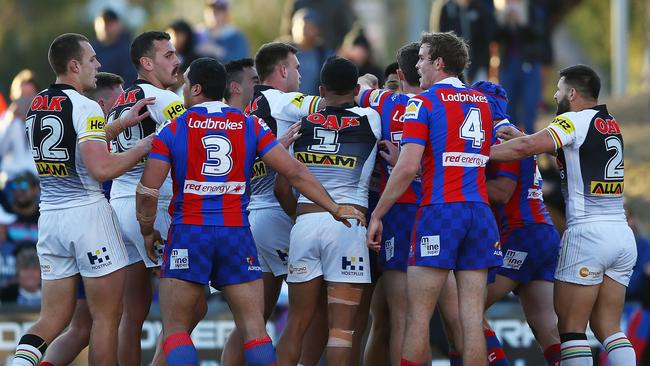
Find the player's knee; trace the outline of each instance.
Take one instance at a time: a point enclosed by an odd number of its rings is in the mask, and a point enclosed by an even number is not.
[[[350,287],[346,286],[328,286],[327,293],[327,299],[328,305],[335,304],[348,305],[353,306],[357,306],[360,304],[363,292],[361,288]]]

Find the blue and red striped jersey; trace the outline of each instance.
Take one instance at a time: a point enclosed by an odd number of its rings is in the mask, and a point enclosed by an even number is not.
[[[249,226],[247,206],[249,199],[249,184],[255,158],[265,154],[278,143],[270,129],[261,119],[251,116],[246,116],[240,111],[220,102],[207,102],[194,106],[162,128],[154,138],[149,158],[170,162],[173,185],[173,195],[169,209],[173,224],[211,225],[220,226]]]
[[[404,128],[402,144],[415,143],[425,146],[422,161],[423,172],[422,177],[423,190],[421,205],[425,205],[456,202],[484,202],[488,205],[485,169],[489,156],[492,134],[493,121],[487,98],[482,94],[466,86],[458,78],[447,78],[437,83],[421,94],[410,99],[407,104],[404,116]]]
[[[493,206],[493,210],[499,224],[500,232],[502,236],[510,231],[531,224],[546,224],[553,225],[543,201],[542,191],[543,181],[541,175],[537,166],[536,157],[534,156],[523,160],[514,162],[489,162],[487,170],[488,179],[499,176],[507,177],[517,182],[516,187],[509,201],[504,205]]]
[[[373,108],[378,112],[381,118],[382,128],[382,135],[381,139],[389,141],[400,147],[402,141],[404,121],[403,118],[405,108],[410,96],[406,94],[399,94],[380,89],[368,89],[363,91],[360,97],[360,106]],[[416,178],[411,183],[405,192],[395,203],[408,203],[417,204],[420,202],[422,191],[422,184],[420,178]],[[380,177],[380,192],[383,192],[391,172],[392,168],[385,159],[378,157],[376,169]]]

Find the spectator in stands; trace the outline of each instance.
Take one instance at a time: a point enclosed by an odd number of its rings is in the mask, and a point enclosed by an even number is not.
[[[319,95],[320,77],[321,68],[324,63],[329,57],[334,55],[334,51],[325,47],[322,43],[320,26],[318,13],[312,9],[308,8],[303,8],[294,13],[291,32],[292,38],[292,42],[298,49],[297,57],[300,64],[301,81],[299,91],[305,94],[314,95]]]
[[[504,8],[497,11],[496,16],[499,25],[496,37],[501,49],[499,78],[501,84],[506,90],[510,98],[508,113],[516,123],[523,123],[526,133],[532,133],[536,131],[534,124],[537,118],[539,103],[541,99],[541,68],[545,50],[544,37],[550,24],[545,2],[517,0],[507,0]]]
[[[193,61],[199,57],[195,49],[197,42],[197,37],[191,25],[184,20],[176,20],[169,25],[166,31],[171,37],[171,41],[175,48],[178,56],[181,62],[179,74],[185,72],[191,63]]]
[[[6,188],[6,200],[3,204],[3,209],[7,212],[15,215],[15,220],[11,223],[7,225],[7,239],[18,245],[22,245],[35,246],[38,239],[38,233],[37,229],[39,214],[39,205],[40,189],[37,178],[32,172],[24,172],[15,176],[12,180],[8,181]]]
[[[384,75],[383,70],[376,65],[373,55],[372,48],[369,41],[365,35],[363,29],[357,28],[356,32],[349,34],[342,47],[340,52],[341,56],[350,60],[356,64],[360,75],[368,73],[376,76],[380,85],[384,85]]]
[[[385,82],[383,88],[389,90],[394,93],[399,93],[399,78],[397,72],[399,67],[397,62],[389,64],[386,68],[384,72]]]
[[[91,43],[101,64],[101,71],[114,73],[122,77],[125,81],[125,88],[133,83],[137,77],[136,70],[128,60],[130,60],[130,56],[131,34],[125,31],[122,23],[116,12],[107,8],[100,13],[95,19],[94,25],[96,37],[96,40]]]
[[[35,248],[25,248],[18,251],[16,255],[16,262],[17,282],[9,285],[0,289],[0,304],[14,304],[22,306],[36,307],[41,305],[41,277],[39,261]]]
[[[23,97],[27,98],[30,102],[36,96],[40,90],[37,81],[36,77],[32,70],[28,69],[24,69],[17,73],[12,82],[10,88],[10,100],[14,102]]]
[[[25,131],[25,117],[34,95],[30,95],[30,91],[25,90],[21,91],[20,85],[16,94],[19,98],[12,102],[6,112],[0,119],[0,172],[10,179],[15,175],[23,171],[28,170],[35,173],[36,169],[32,155],[32,151],[29,145]]]
[[[204,19],[206,28],[203,32],[199,33],[199,45],[196,52],[202,56],[216,57],[222,64],[233,60],[249,57],[249,49],[248,42],[244,34],[231,23],[231,19],[229,11],[229,0],[207,0],[204,12]]]
[[[344,42],[345,38],[352,29],[357,17],[352,6],[352,1],[348,0],[329,0],[325,1],[319,0],[290,0],[285,2],[285,10],[283,16],[281,27],[281,35],[291,35],[292,22],[294,14],[299,10],[305,8],[309,8],[313,10],[318,14],[319,26],[322,32],[323,43],[325,47],[333,50],[338,51]]]
[[[1,210],[0,215],[0,289],[15,282],[16,272],[15,266],[16,262],[15,254],[16,246],[13,242],[9,241],[7,235],[7,225],[13,223],[16,217]]]
[[[470,55],[471,63],[466,71],[467,80],[470,84],[479,80],[487,80],[490,55],[489,49],[490,43],[493,40],[496,29],[496,23],[493,17],[483,5],[483,1],[479,0],[449,0],[442,7],[440,12],[439,31],[444,32],[453,31],[467,41],[470,47]]]

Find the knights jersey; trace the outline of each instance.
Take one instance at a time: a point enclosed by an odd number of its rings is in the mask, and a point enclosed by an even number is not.
[[[623,202],[624,180],[624,149],[623,138],[618,123],[609,113],[605,105],[599,105],[577,112],[567,112],[556,117],[546,129],[554,140],[558,155],[557,159],[560,170],[562,190],[566,206],[567,225],[583,222],[600,221],[625,221]]]
[[[412,95],[394,93],[387,90],[377,89],[368,89],[363,91],[360,97],[360,106],[373,108],[378,112],[381,118],[381,125],[382,132],[381,139],[389,141],[398,146],[401,146],[404,122],[403,117],[406,104]],[[422,185],[420,178],[416,178],[411,183],[405,192],[395,203],[408,203],[415,204],[419,203],[421,197]],[[378,158],[377,170],[380,177],[380,193],[384,190],[392,169],[392,168],[384,158]]]
[[[488,204],[485,171],[485,166],[488,160],[492,136],[493,121],[487,98],[482,94],[466,86],[458,78],[447,78],[435,84],[427,90],[408,101],[404,116],[404,128],[402,144],[415,143],[425,146],[422,161],[423,168],[422,179],[423,189],[421,205],[439,204],[453,202],[483,202]]]
[[[33,99],[25,121],[27,135],[40,179],[40,211],[85,205],[94,203],[104,199],[101,183],[91,177],[81,156],[79,148],[80,144],[86,141],[99,141],[106,144],[104,126],[105,122],[102,110],[97,103],[77,92],[72,86],[63,84],[52,84],[49,88],[42,91]]]
[[[316,96],[307,96],[297,92],[286,93],[265,85],[255,85],[253,98],[245,110],[246,114],[262,118],[276,136],[282,136],[289,127],[307,115],[316,111],[321,98]],[[273,192],[276,172],[265,165],[259,158],[255,163],[251,180],[251,188],[250,209],[258,209],[270,207],[280,207]]]
[[[111,142],[111,151],[118,153],[126,151],[133,147],[141,139],[153,133],[168,120],[179,116],[184,112],[183,101],[179,96],[168,90],[161,89],[142,79],[139,79],[117,99],[108,116],[108,124],[126,114],[138,101],[147,97],[156,97],[154,104],[146,106],[150,115],[139,123],[126,129]],[[140,163],[122,175],[114,179],[111,190],[111,199],[135,196],[135,190],[144,170],[144,158]],[[171,182],[168,178],[160,189],[160,204],[167,204],[172,195],[171,188]]]
[[[508,178],[517,182],[516,187],[509,201],[504,205],[493,206],[493,210],[498,223],[502,235],[514,229],[520,228],[526,225],[535,224],[546,224],[553,225],[543,201],[542,189],[543,183],[542,177],[537,166],[536,155],[520,161],[510,162],[489,162],[487,169],[488,179],[500,176]]]
[[[327,107],[322,111],[310,114],[301,120],[300,137],[293,143],[293,153],[296,159],[304,163],[321,183],[333,200],[339,203],[354,204],[364,207],[368,207],[368,188],[377,153],[377,142],[381,135],[381,121],[379,115],[373,109],[348,106],[341,107]],[[302,195],[298,199],[298,203],[313,203]]]
[[[249,184],[255,159],[263,156],[278,143],[270,129],[262,120],[251,116],[246,116],[240,111],[221,102],[215,101],[195,105],[163,127],[153,140],[149,158],[162,160],[171,163],[171,175],[173,183],[173,195],[169,210],[174,225],[181,224],[227,226],[249,226],[247,209]]]

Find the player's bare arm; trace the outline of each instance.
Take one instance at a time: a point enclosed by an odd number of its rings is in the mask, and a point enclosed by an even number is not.
[[[297,206],[297,199],[294,195],[290,184],[288,180],[282,175],[276,175],[275,183],[274,188],[274,193],[280,205],[285,213],[290,217],[295,218],[296,214]]]
[[[145,106],[155,104],[155,97],[149,97],[140,100],[134,105],[130,111],[123,116],[113,121],[105,126],[106,140],[109,141],[114,139],[122,132],[126,129],[139,123],[150,115],[150,113],[147,109],[144,113],[140,113]]]
[[[141,140],[131,149],[125,152],[112,154],[107,151],[106,143],[91,140],[80,142],[79,147],[83,161],[93,179],[101,182],[115,178],[123,174],[134,166],[148,153],[151,146],[152,135]]]
[[[286,150],[279,146],[275,146],[269,152],[265,154],[262,160],[280,174],[286,177],[289,183],[309,199],[331,214],[338,221],[340,221],[347,226],[351,227],[349,220],[357,220],[358,224],[365,225],[365,215],[352,206],[346,205],[338,205],[330,196],[321,184],[311,173],[307,167],[294,158],[290,156]]]
[[[387,161],[390,166],[395,166],[399,157],[400,152],[398,147],[390,141],[386,140],[382,140],[378,142],[379,154],[383,159]]]
[[[157,255],[155,249],[155,243],[161,239],[160,233],[154,229],[154,225],[157,210],[159,189],[164,182],[170,169],[170,165],[168,162],[156,159],[148,159],[141,180],[136,189],[136,216],[140,225],[140,230],[144,240],[144,244],[149,258],[153,261],[157,261]]]
[[[490,204],[506,204],[510,199],[517,186],[517,182],[509,177],[499,176],[493,179],[487,180],[488,197]]]
[[[394,168],[387,183],[383,193],[371,217],[368,228],[367,235],[367,242],[369,247],[373,250],[378,251],[380,247],[382,230],[381,220],[383,217],[405,191],[416,176],[420,168],[420,163],[424,150],[424,146],[416,144],[409,143],[404,145]]]
[[[491,147],[490,155],[490,159],[496,161],[508,161],[521,160],[527,157],[543,153],[554,153],[556,150],[556,146],[554,141],[549,132],[545,129],[531,135],[522,136]]]

